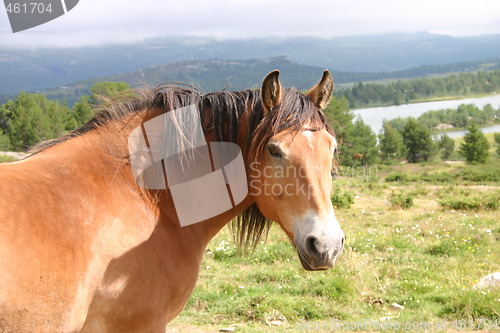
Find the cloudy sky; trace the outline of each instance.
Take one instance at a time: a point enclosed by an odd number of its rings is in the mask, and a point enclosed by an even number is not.
[[[147,38],[172,35],[212,36],[222,38],[261,37],[273,35],[309,35],[325,37],[394,32],[413,32],[422,31],[459,36],[500,33],[500,0],[420,0],[416,1],[398,0],[238,0],[80,0],[77,6],[65,15],[45,24],[20,33],[12,34],[4,6],[0,8],[0,47],[11,46],[33,47],[44,46],[77,46],[113,43],[131,43]]]

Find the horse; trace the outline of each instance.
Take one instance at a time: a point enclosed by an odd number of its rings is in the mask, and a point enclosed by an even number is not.
[[[140,90],[127,100],[110,101],[85,125],[58,138],[41,143],[33,148],[30,156],[22,160],[0,165],[0,331],[8,332],[164,332],[167,324],[181,312],[194,288],[207,244],[225,225],[229,224],[239,248],[251,248],[266,236],[272,220],[279,224],[294,245],[303,268],[310,271],[330,269],[344,248],[344,235],[336,219],[330,198],[332,189],[331,170],[336,167],[334,155],[337,145],[333,131],[322,111],[331,99],[334,83],[329,71],[325,71],[320,81],[304,95],[294,88],[283,88],[279,80],[279,71],[273,71],[264,78],[261,89],[201,94],[193,87],[170,84]],[[154,187],[142,184],[130,143],[145,142],[149,155],[153,142],[145,137],[131,135],[159,117],[171,115],[178,110],[190,106],[195,112],[201,128],[203,147],[218,142],[236,145],[244,173],[231,178],[226,169],[224,177],[233,179],[224,187],[231,193],[233,181],[244,183],[244,195],[237,199],[234,190],[229,209],[207,216],[202,220],[182,225],[174,198],[174,185]],[[173,126],[165,136],[173,141],[191,134],[182,131],[182,126]],[[164,159],[158,161],[160,182],[170,182]],[[185,196],[180,200],[193,214],[199,212],[198,203]],[[209,186],[199,186],[196,192],[207,198],[217,196]],[[212,171],[217,169],[211,156]]]
[[[359,153],[354,153],[352,156],[353,159],[356,160],[362,160],[364,156],[363,154]]]

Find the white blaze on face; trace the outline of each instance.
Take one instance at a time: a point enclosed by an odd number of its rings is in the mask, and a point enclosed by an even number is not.
[[[302,135],[306,137],[308,144],[310,148],[313,148],[313,132],[309,130],[306,130],[302,132]]]

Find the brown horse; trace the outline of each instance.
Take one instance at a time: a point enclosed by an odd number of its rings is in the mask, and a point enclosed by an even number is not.
[[[271,219],[278,223],[294,243],[303,267],[308,270],[330,269],[343,248],[344,236],[336,220],[330,198],[332,186],[330,176],[336,142],[321,110],[327,106],[333,90],[333,80],[327,70],[317,85],[305,95],[292,88],[282,89],[276,70],[265,77],[261,91],[223,92],[202,95],[189,88],[164,85],[141,93],[127,102],[109,104],[84,126],[59,138],[36,146],[31,156],[21,161],[0,165],[0,332],[164,332],[167,323],[181,312],[194,287],[207,243],[233,218],[235,238],[242,247],[250,246],[266,235]],[[189,105],[196,107],[206,142],[232,142],[240,147],[249,192],[229,210],[200,222],[181,227],[171,189],[150,189],[139,186],[133,170],[131,155],[127,143],[134,129],[144,128],[147,121]],[[198,188],[207,197],[214,195],[211,188]],[[199,209],[196,202],[184,202],[195,212]]]

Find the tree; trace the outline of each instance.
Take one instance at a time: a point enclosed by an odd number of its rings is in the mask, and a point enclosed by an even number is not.
[[[348,141],[351,146],[349,150],[352,153],[344,158],[350,162],[351,166],[355,164],[356,160],[360,161],[362,165],[366,165],[376,163],[378,159],[377,137],[368,124],[367,126],[359,116],[355,122],[348,137]]]
[[[338,99],[334,97],[328,106],[325,110],[325,113],[328,118],[330,124],[334,130],[339,147],[340,154],[339,157],[342,164],[348,164],[345,162],[352,162],[352,144],[349,136],[352,132],[354,115],[349,108],[349,103],[345,97]]]
[[[410,118],[406,124],[403,130],[402,134],[404,143],[407,149],[407,157],[410,163],[414,163],[418,162],[419,158],[423,158],[424,161],[427,161],[436,154],[436,147],[432,139],[430,131],[426,126],[418,123],[414,118]]]
[[[75,104],[73,108],[72,117],[74,120],[74,124],[70,125],[69,126],[69,127],[74,128],[80,126],[84,124],[89,120],[90,120],[93,114],[93,111],[92,106],[89,102],[89,96],[82,96],[79,101]]]
[[[380,143],[380,151],[382,160],[386,162],[390,162],[394,160],[400,159],[405,157],[406,153],[406,148],[403,141],[403,137],[399,131],[393,128],[389,122],[384,122],[383,127],[383,133],[379,135]]]
[[[46,120],[43,116],[43,110],[36,102],[32,95],[22,92],[21,92],[16,100],[12,105],[11,114],[8,124],[8,132],[12,146],[16,150],[24,150],[28,147],[42,140],[43,139],[43,135],[47,130],[48,124]]]
[[[24,150],[40,141],[50,139],[58,136],[64,132],[65,126],[69,111],[67,107],[55,101],[51,101],[42,95],[28,94],[22,91],[18,96],[15,102],[9,102],[3,106],[9,109],[9,118],[7,122],[7,129],[6,133],[9,137],[10,143],[15,150]]]
[[[496,142],[497,146],[496,151],[497,155],[499,155],[500,157],[500,133],[495,133],[494,136],[494,141]]]
[[[440,139],[438,145],[441,150],[441,156],[443,160],[448,160],[453,152],[455,147],[455,143],[453,139],[446,135],[443,135]]]
[[[131,87],[127,83],[123,82],[98,82],[92,86],[91,91],[92,95],[90,98],[90,103],[96,105],[100,104],[102,102],[102,97],[116,98],[124,94],[124,92],[131,90]]]
[[[468,131],[464,138],[464,142],[461,144],[459,152],[466,160],[469,163],[485,163],[488,158],[488,152],[490,145],[486,138],[480,130],[476,124],[474,121],[467,129]]]
[[[0,106],[0,130],[4,130],[4,134],[7,131],[8,127],[8,122],[11,116],[11,112],[10,110],[12,109],[13,103],[10,99],[8,102]]]
[[[11,146],[9,137],[3,133],[2,129],[0,129],[0,151],[7,151],[11,149]]]

